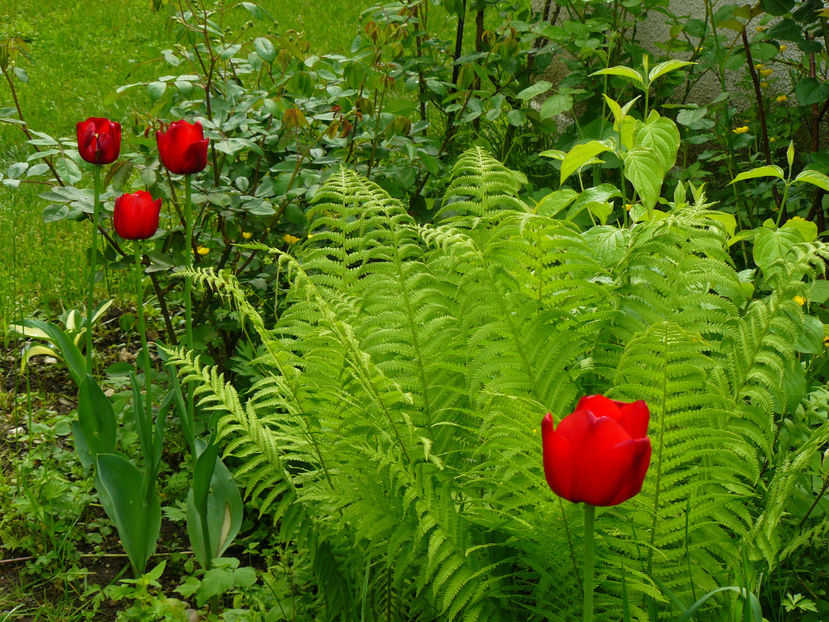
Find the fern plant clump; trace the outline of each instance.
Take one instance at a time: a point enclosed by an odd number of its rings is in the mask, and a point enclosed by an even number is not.
[[[256,383],[242,395],[216,370],[183,349],[169,354],[212,417],[227,460],[259,511],[276,525],[276,538],[295,547],[316,586],[317,620],[577,620],[581,602],[577,552],[582,547],[580,509],[551,495],[542,470],[540,420],[546,411],[558,422],[583,395],[602,393],[621,401],[645,400],[650,408],[651,465],[640,494],[622,505],[600,509],[596,517],[596,619],[672,619],[710,590],[735,584],[755,593],[763,576],[798,547],[779,538],[778,525],[791,509],[788,499],[829,437],[827,422],[798,424],[802,440],[786,454],[779,452],[783,422],[808,422],[807,412],[821,402],[806,380],[810,364],[823,352],[822,325],[797,298],[813,299],[828,254],[825,245],[791,225],[752,233],[757,268],[740,271],[732,260],[733,218],[707,204],[703,188],[679,186],[664,212],[656,210],[629,226],[585,223],[576,210],[552,210],[553,200],[531,205],[522,193],[526,179],[475,147],[457,161],[434,224],[419,224],[377,185],[342,167],[326,180],[309,215],[310,235],[289,254],[268,248],[286,287],[275,292],[273,317],[253,307],[233,275],[206,270],[186,270],[196,282],[216,290],[237,313],[256,346]],[[735,598],[708,600],[705,620],[728,619]],[[801,516],[804,535],[812,525],[810,515]],[[763,244],[777,248],[777,257],[764,255]]]

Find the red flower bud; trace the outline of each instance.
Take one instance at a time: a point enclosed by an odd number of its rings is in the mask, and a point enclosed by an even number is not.
[[[121,125],[106,118],[97,118],[93,117],[76,124],[77,141],[79,153],[84,160],[93,164],[107,164],[116,160],[120,154],[121,136]]]
[[[197,122],[193,124],[181,120],[172,123],[165,133],[160,131],[156,133],[157,143],[160,158],[165,167],[173,173],[182,174],[196,173],[204,169],[207,163],[207,155],[208,139],[204,138],[203,129],[201,123]]]
[[[113,225],[116,232],[124,239],[145,239],[151,237],[158,229],[161,204],[161,198],[154,200],[149,192],[140,190],[132,194],[125,194],[118,197],[115,202],[113,217]]]
[[[651,445],[647,435],[649,411],[644,401],[629,403],[614,401],[600,395],[582,397],[574,412],[566,416],[555,430],[552,416],[548,413],[542,422],[543,461],[546,479],[551,489],[558,495],[573,502],[583,502],[596,506],[610,506],[619,504],[636,495],[641,489],[651,459]]]

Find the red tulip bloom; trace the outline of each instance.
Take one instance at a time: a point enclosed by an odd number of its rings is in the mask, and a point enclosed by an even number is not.
[[[208,139],[204,138],[203,129],[201,123],[197,122],[193,124],[181,120],[172,123],[166,132],[156,132],[157,144],[160,158],[165,167],[173,173],[182,174],[189,174],[198,172],[204,169],[207,163],[207,155]]]
[[[76,124],[77,141],[79,153],[84,160],[93,164],[107,164],[116,160],[120,154],[121,136],[121,125],[106,118],[97,118],[93,117]]]
[[[113,225],[117,233],[124,239],[145,239],[150,237],[158,230],[161,199],[154,200],[149,192],[140,190],[135,193],[122,195],[116,199],[113,217]]]
[[[558,495],[573,502],[583,502],[596,506],[611,506],[619,504],[636,495],[641,489],[651,459],[651,445],[647,435],[649,411],[644,401],[626,403],[612,400],[600,395],[582,397],[574,412],[566,416],[555,430],[552,416],[548,413],[542,422],[543,461],[546,479],[551,489]]]

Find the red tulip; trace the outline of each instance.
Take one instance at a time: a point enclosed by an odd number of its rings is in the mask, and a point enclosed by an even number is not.
[[[208,139],[204,138],[202,125],[198,122],[191,124],[183,120],[172,122],[166,132],[156,132],[157,144],[160,158],[165,167],[173,173],[182,174],[189,174],[198,172],[204,169],[207,163],[207,155]]]
[[[574,412],[566,416],[555,430],[552,416],[548,413],[542,422],[543,461],[546,479],[551,489],[558,495],[573,502],[583,502],[596,506],[610,506],[619,504],[636,495],[641,489],[651,459],[651,445],[647,435],[649,411],[644,401],[626,403],[612,400],[600,395],[582,397]]]
[[[150,237],[158,230],[161,199],[154,200],[149,192],[140,190],[132,194],[124,194],[116,199],[113,217],[113,225],[116,231],[123,239],[145,239]]]
[[[95,164],[107,164],[116,160],[120,154],[121,136],[121,125],[106,118],[98,118],[92,117],[76,124],[77,141],[79,153],[85,161]]]

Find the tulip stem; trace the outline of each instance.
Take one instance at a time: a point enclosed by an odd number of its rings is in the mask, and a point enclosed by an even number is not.
[[[92,226],[89,266],[89,274],[87,298],[86,327],[85,344],[86,342],[86,361],[87,373],[92,374],[93,370],[92,356],[93,350],[92,335],[94,296],[97,256],[97,236],[99,216],[100,178],[100,166],[95,165],[93,169],[94,190]]]
[[[595,506],[585,503],[584,508],[584,549],[583,572],[583,586],[584,590],[583,609],[583,622],[592,622],[593,618],[593,585],[594,563],[593,555],[594,535],[594,526]]]
[[[185,228],[185,242],[186,264],[189,269],[193,266],[193,255],[192,240],[193,232],[191,186],[191,175],[185,174],[185,202],[184,206]],[[185,276],[184,290],[186,346],[190,351],[194,349],[192,326],[192,302],[191,298],[192,276]],[[187,394],[187,416],[190,422],[194,423],[194,392],[192,384],[188,384]]]
[[[143,271],[141,245],[139,240],[135,240],[134,244],[135,260],[135,282],[136,300],[138,320],[138,328],[140,335],[142,350],[142,363],[145,380],[145,430],[149,430],[152,419],[152,410],[150,364],[149,351],[147,341],[144,314],[143,283]],[[148,462],[151,460],[151,456],[145,456]]]

